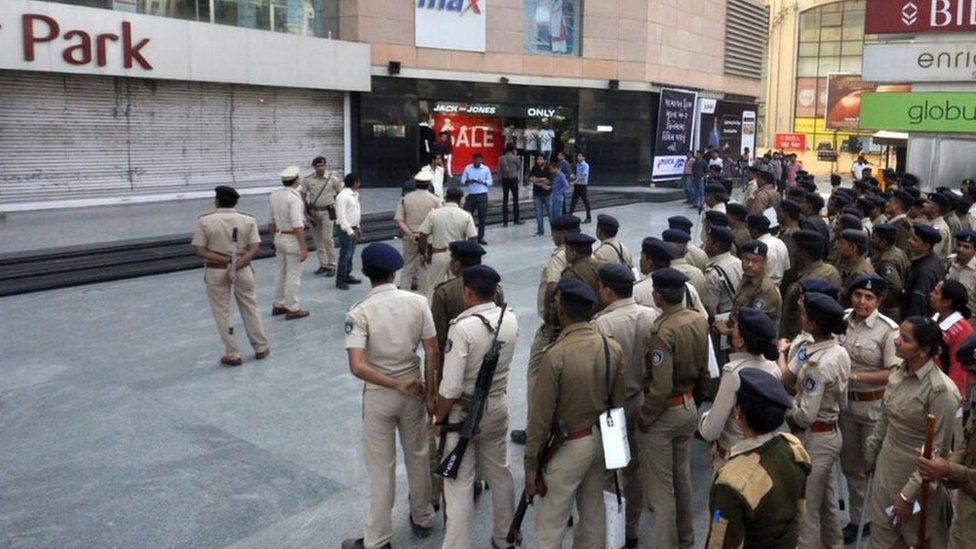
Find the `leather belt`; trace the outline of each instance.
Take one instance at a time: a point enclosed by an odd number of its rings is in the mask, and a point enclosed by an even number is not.
[[[828,423],[828,422],[815,421],[809,428],[810,432],[815,433],[822,433],[831,432],[836,430],[836,423],[832,422]]]
[[[849,392],[848,395],[849,400],[857,402],[875,401],[882,399],[885,393],[885,389],[883,388],[875,391],[863,392]]]
[[[566,439],[567,440],[575,440],[579,439],[584,438],[591,435],[591,429],[586,429],[580,430],[578,431],[570,432]]]
[[[293,235],[295,234],[295,230],[279,230],[281,231],[277,231],[277,234],[288,234]]]
[[[229,262],[216,262],[206,261],[205,264],[205,268],[218,269],[227,269],[229,266]]]
[[[667,400],[666,404],[668,408],[683,406],[687,398],[688,399],[693,399],[692,391],[688,391],[678,394],[674,394]]]
[[[448,248],[432,248],[430,253],[434,254],[443,253],[448,251]]]

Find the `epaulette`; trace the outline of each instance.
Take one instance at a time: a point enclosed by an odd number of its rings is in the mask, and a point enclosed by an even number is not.
[[[804,464],[808,467],[811,466],[811,459],[799,438],[790,433],[779,433],[788,443],[792,451],[796,462]]]
[[[900,326],[897,322],[883,314],[878,313],[878,318],[885,323],[890,327],[896,329]]]
[[[455,280],[456,277],[455,277],[437,284],[435,287],[435,291],[445,285],[454,280]]]
[[[198,219],[200,219],[204,217],[212,215],[218,212],[215,211],[214,211],[198,215]]]
[[[939,375],[941,371],[937,365],[933,365],[933,367],[928,376],[934,392],[937,393],[945,392],[947,389],[946,383],[943,380],[943,376]]]
[[[724,484],[739,494],[749,506],[751,510],[755,510],[764,497],[773,488],[773,480],[761,463],[761,456],[757,453],[741,454],[733,458],[724,466],[720,469],[714,484]]]

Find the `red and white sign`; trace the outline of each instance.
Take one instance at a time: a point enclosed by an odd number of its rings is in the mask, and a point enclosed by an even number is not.
[[[494,172],[498,170],[498,160],[503,151],[504,141],[502,135],[502,118],[469,115],[465,114],[433,114],[433,127],[436,135],[440,136],[442,131],[450,132],[453,147],[451,163],[451,172],[458,175],[468,163],[472,162],[474,154],[479,153],[483,155],[483,163]]]
[[[976,0],[867,0],[865,32],[871,34],[909,33],[967,31],[976,30]]]
[[[775,148],[779,150],[806,150],[806,135],[801,133],[775,133]]]

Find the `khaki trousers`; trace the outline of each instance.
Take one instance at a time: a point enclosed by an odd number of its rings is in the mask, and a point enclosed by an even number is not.
[[[867,458],[866,442],[873,429],[876,422],[880,417],[882,399],[874,401],[849,401],[847,407],[840,413],[839,424],[842,436],[841,462],[842,470],[847,482],[849,497],[850,524],[858,524],[861,517],[865,495],[867,476],[864,472],[864,464]]]
[[[972,546],[976,529],[976,500],[971,496],[961,490],[957,490],[955,496],[954,514],[951,527],[949,534],[948,549],[965,549]]]
[[[420,264],[421,257],[418,244],[410,238],[405,238],[401,240],[404,263],[399,280],[399,287],[409,292],[416,272],[418,283],[418,291],[426,295],[427,279],[427,268]]]
[[[805,522],[800,531],[797,548],[804,549],[810,548],[839,549],[843,547],[842,528],[835,488],[834,464],[840,453],[842,444],[842,435],[836,431],[821,433],[807,433],[803,440],[804,445],[811,459],[811,470],[807,478],[805,493],[806,507]],[[875,537],[874,525],[872,525],[871,538]]]
[[[640,468],[645,500],[653,511],[651,538],[648,543],[649,547],[687,548],[694,545],[694,534],[689,446],[697,426],[697,414],[694,403],[690,401],[681,406],[670,408],[651,424],[648,432],[639,432],[638,439],[641,464]]]
[[[336,267],[336,251],[333,236],[335,221],[330,219],[327,211],[314,211],[312,213],[318,221],[318,226],[310,228],[316,248],[317,259],[321,267],[333,269]]]
[[[628,440],[632,453],[630,462],[622,471],[621,477],[624,485],[623,490],[626,501],[626,538],[638,538],[638,530],[641,514],[643,510],[643,489],[640,474],[640,463],[638,435],[639,431],[637,427],[640,410],[644,400],[644,393],[638,393],[627,398],[625,402],[625,413],[627,425]],[[607,489],[612,490],[612,477]]]
[[[297,240],[293,234],[279,234],[275,236],[274,242],[276,251],[274,305],[293,311],[299,310],[299,292],[301,283],[302,263],[298,255],[300,248]]]
[[[425,294],[429,300],[432,296],[433,292],[439,284],[452,278],[449,268],[450,266],[450,256],[449,252],[434,253],[427,268],[427,272],[425,288]]]
[[[433,525],[434,515],[430,500],[430,478],[428,462],[428,440],[426,407],[422,400],[404,395],[394,389],[381,388],[363,390],[363,435],[365,463],[370,480],[370,506],[364,530],[364,545],[368,548],[379,547],[391,541],[393,531],[391,517],[395,494],[396,472],[396,445],[395,436],[399,433],[409,488],[410,513],[414,522],[421,526],[429,527]]]
[[[233,322],[231,316],[231,284],[228,269],[219,269],[205,268],[204,275],[207,295],[211,310],[217,325],[220,336],[225,348],[225,356],[232,358],[241,358],[240,349],[235,335],[232,331]],[[237,280],[234,296],[250,343],[255,352],[267,350],[267,340],[264,334],[256,300],[254,275],[252,267],[237,270]]]
[[[479,476],[486,480],[489,487],[492,501],[492,538],[498,547],[508,547],[505,539],[514,514],[515,498],[514,482],[507,460],[508,410],[503,394],[489,399],[476,436],[469,442],[456,479],[444,479],[443,486],[447,520],[442,548],[447,549],[466,549],[472,547],[470,536],[473,505],[473,484]],[[455,447],[459,439],[459,433],[448,433],[445,448],[445,456]],[[453,409],[449,421],[453,422],[460,421],[461,415]]]
[[[916,542],[917,531],[912,528],[907,533],[904,526],[894,527],[888,522],[880,525],[872,521],[870,535],[867,545],[870,549],[908,549],[915,546]],[[951,529],[944,526],[937,528],[927,528],[927,534],[926,547],[933,549],[947,547],[951,549],[971,549],[973,545],[972,535],[965,535],[964,530],[972,528],[972,524],[957,519],[953,519]],[[906,533],[911,535],[910,541],[905,539]],[[937,508],[929,511],[940,512]]]
[[[552,549],[561,548],[567,524],[572,512],[574,501],[579,512],[579,520],[574,523],[573,549],[603,549],[605,542],[605,511],[602,492],[605,485],[607,472],[605,468],[602,444],[598,430],[595,426],[590,436],[566,442],[560,447],[544,470],[544,479],[548,488],[547,496],[538,499],[535,524],[538,549]]]

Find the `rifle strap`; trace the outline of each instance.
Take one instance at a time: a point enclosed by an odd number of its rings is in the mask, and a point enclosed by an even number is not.
[[[735,288],[730,279],[728,275],[724,269],[716,263],[712,263],[706,268],[713,268],[720,274],[722,278],[724,283],[724,287],[728,293],[730,299],[734,298],[735,293]]]
[[[318,199],[320,198],[324,191],[328,186],[331,181],[331,176],[326,178],[326,182],[322,186],[311,203],[311,206],[314,207]]]
[[[610,363],[610,355],[607,336],[601,336],[603,341],[604,358],[605,366],[605,375],[607,395],[606,404],[606,410],[609,418],[609,413],[612,407],[611,388]]]

